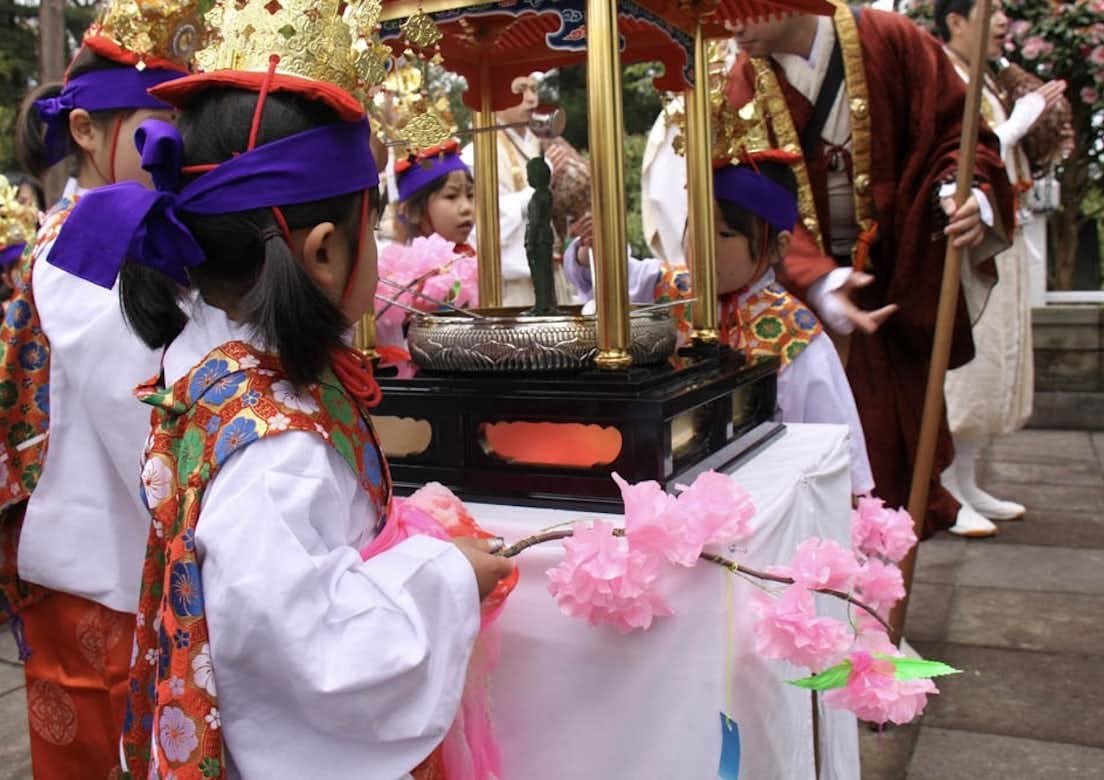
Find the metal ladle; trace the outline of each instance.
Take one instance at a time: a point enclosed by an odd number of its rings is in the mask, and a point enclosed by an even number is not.
[[[553,139],[561,136],[566,128],[566,112],[561,106],[553,104],[542,104],[534,108],[528,120],[521,122],[508,123],[461,130],[456,133],[455,137],[466,137],[481,133],[526,127],[539,138],[547,140]],[[386,144],[387,147],[409,146],[411,142],[403,138]]]

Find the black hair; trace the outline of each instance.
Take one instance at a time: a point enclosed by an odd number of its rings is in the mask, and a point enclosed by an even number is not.
[[[206,261],[190,271],[191,281],[209,303],[234,308],[234,319],[253,328],[256,337],[278,353],[288,378],[299,386],[316,380],[329,361],[331,351],[343,347],[342,336],[349,324],[337,305],[310,279],[283,238],[271,208],[216,215],[185,214],[180,217],[205,253]],[[184,166],[220,163],[245,149],[258,96],[253,92],[227,88],[205,92],[183,111],[178,125],[184,142]],[[186,320],[178,305],[178,288],[168,278],[149,268],[126,262],[120,276],[120,299],[127,322],[150,348],[162,347],[178,335]],[[339,121],[334,109],[289,93],[270,93],[266,99],[258,140],[259,145]],[[309,203],[280,206],[291,230],[332,222],[340,226],[355,252],[362,200],[359,192]],[[378,190],[370,191],[370,208],[378,210]],[[195,175],[182,177],[182,185],[194,179]]]
[[[447,173],[429,182],[406,199],[397,204],[396,236],[399,243],[408,244],[412,239],[422,235],[420,231],[421,222],[427,215],[428,203],[431,197],[444,189],[453,171]],[[469,169],[466,173],[468,182],[474,185],[474,177]]]
[[[953,13],[968,17],[975,4],[975,0],[935,0],[933,11],[933,19],[936,36],[945,42],[950,40],[951,34],[946,18]]]
[[[39,116],[34,101],[58,96],[64,87],[63,82],[50,82],[41,85],[26,95],[21,105],[15,128],[15,139],[16,157],[21,167],[33,176],[40,177],[52,166],[48,161],[48,151],[46,147],[46,127]],[[67,72],[67,79],[96,71],[130,67],[101,56],[86,47],[82,47],[74,58]],[[117,116],[127,116],[134,112],[133,108],[125,110],[88,112],[95,123],[106,129]],[[77,150],[70,136],[66,133],[67,156],[73,154]]]
[[[4,174],[10,185],[18,191],[25,185],[31,188],[35,198],[35,208],[40,212],[46,210],[45,194],[41,182],[37,179],[31,176],[18,172]]]
[[[731,201],[717,199],[717,204],[724,222],[730,230],[740,233],[747,238],[751,252],[756,255],[766,243],[768,253],[776,250],[778,237],[781,231],[751,211]],[[796,178],[790,166],[780,162],[766,161],[757,163],[759,173],[797,197],[797,189]]]

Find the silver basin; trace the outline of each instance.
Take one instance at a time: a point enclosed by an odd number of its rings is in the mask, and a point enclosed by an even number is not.
[[[471,310],[480,318],[471,318],[456,314],[441,313],[413,316],[407,334],[408,348],[414,362],[421,368],[443,371],[495,373],[576,370],[591,366],[598,352],[595,316],[583,316],[577,307],[561,307],[566,314],[547,317],[522,316],[527,307]],[[649,365],[662,362],[676,350],[677,329],[669,311],[663,310],[630,316],[630,352],[634,365]]]

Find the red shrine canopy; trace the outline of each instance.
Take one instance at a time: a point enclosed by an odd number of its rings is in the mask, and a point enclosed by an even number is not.
[[[490,85],[492,105],[497,110],[508,108],[518,101],[510,86],[516,77],[586,61],[585,0],[501,0],[430,13],[443,36],[438,44],[446,68],[465,77],[469,86],[463,100],[472,108],[478,110],[484,77]],[[654,82],[657,89],[668,91],[688,90],[693,79],[692,64],[694,18],[683,0],[640,0],[618,3],[622,63],[660,62],[665,70]],[[826,0],[714,0],[712,14],[706,19],[706,34],[711,37],[725,36],[725,22],[794,12],[831,14],[834,7]],[[400,19],[383,22],[379,37],[398,54],[411,46],[400,29]],[[422,56],[432,56],[432,47],[419,50]],[[384,0],[384,10],[398,2]]]

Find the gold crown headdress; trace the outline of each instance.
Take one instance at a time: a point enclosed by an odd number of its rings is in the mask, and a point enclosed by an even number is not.
[[[135,66],[140,69],[150,65],[168,63],[186,67],[203,39],[199,3],[195,0],[114,0],[103,8],[95,21],[85,33],[84,42],[99,53],[112,59],[123,61],[133,58]],[[112,43],[119,51],[111,51]]]
[[[388,144],[406,146],[410,154],[444,143],[453,137],[458,131],[447,93],[442,85],[431,83],[427,71],[429,64],[404,56],[395,60],[395,66],[382,84],[370,109],[375,129]]]
[[[341,88],[364,103],[371,89],[381,83],[386,76],[390,49],[379,42],[376,34],[381,7],[381,0],[353,0],[347,3],[336,0],[248,0],[220,0],[205,16],[210,32],[210,43],[196,53],[196,62],[206,72],[229,70],[260,73],[268,71],[273,54],[280,57],[275,74],[329,83]]]
[[[753,156],[772,149],[768,127],[761,105],[755,98],[741,106],[733,106],[729,103],[726,92],[728,80],[728,53],[724,42],[711,41],[709,45],[709,73],[712,143],[712,157],[713,161],[738,162],[749,155]],[[681,130],[685,132],[685,115],[682,109],[668,110],[668,121],[676,124]],[[675,151],[680,154],[685,154],[685,140],[681,134],[674,139]]]
[[[30,242],[34,237],[38,225],[37,210],[22,203],[18,200],[18,188],[10,184],[6,177],[0,175],[0,248],[5,248],[17,244]]]

